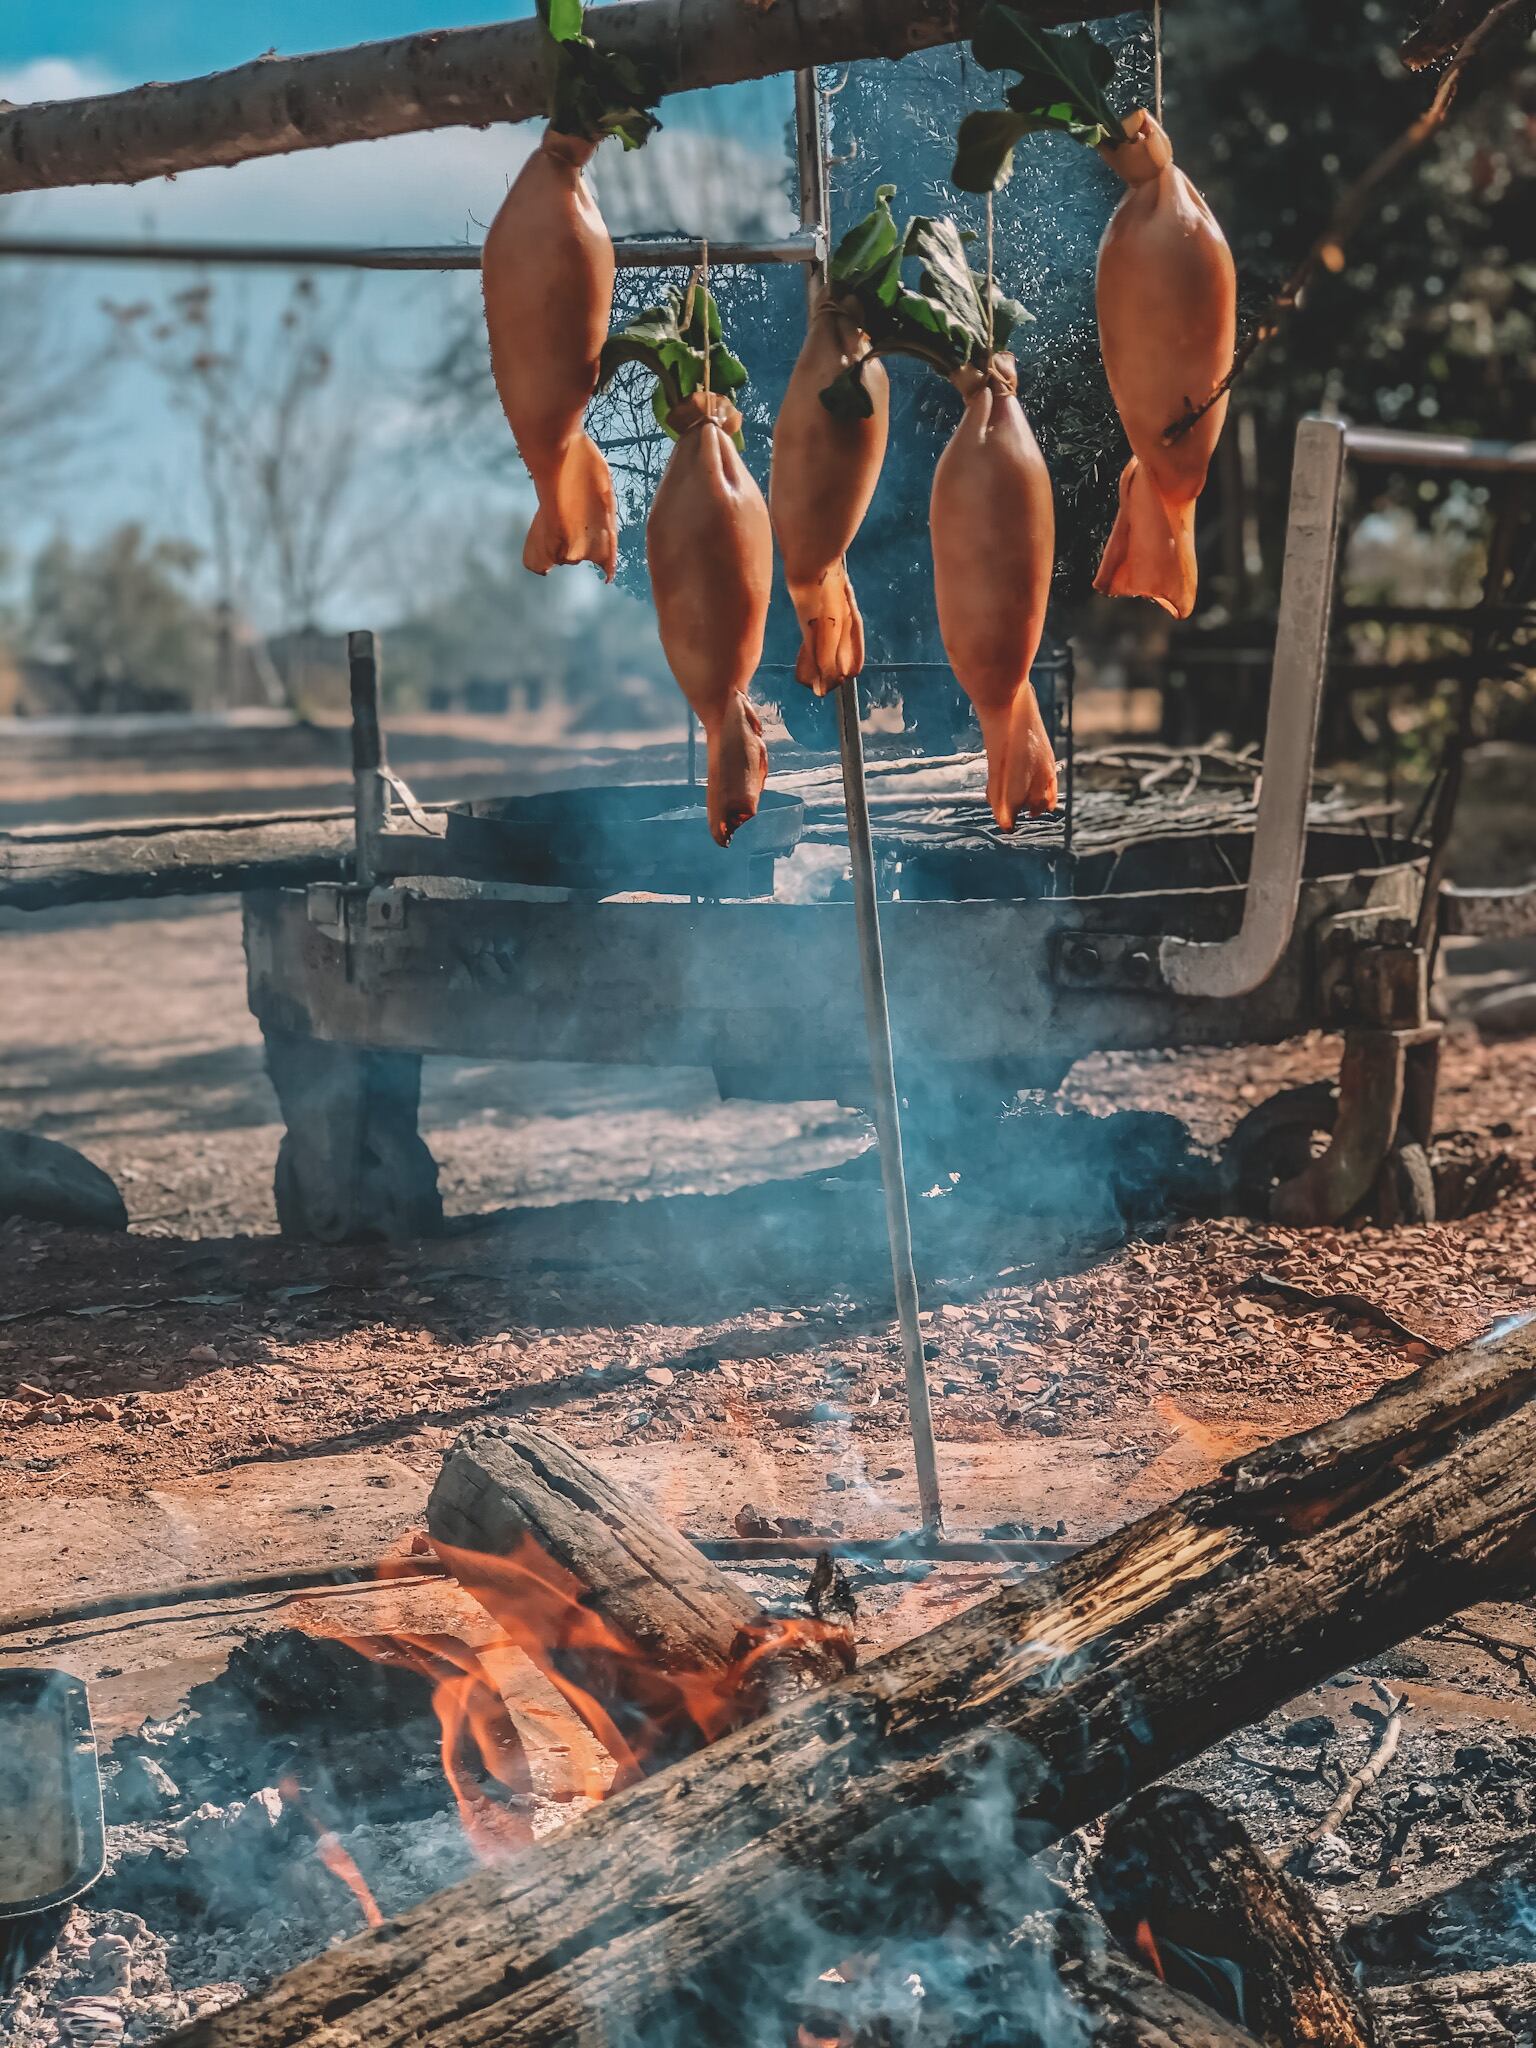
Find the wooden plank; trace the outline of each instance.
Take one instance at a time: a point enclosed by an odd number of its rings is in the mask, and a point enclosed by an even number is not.
[[[617,2039],[712,2039],[721,2011],[754,2012],[785,1996],[787,1976],[824,1967],[876,1927],[885,1938],[933,1924],[948,1904],[992,1891],[1018,1857],[1074,1829],[1311,1684],[1420,1630],[1528,1569],[1536,1546],[1536,1329],[1528,1326],[1436,1362],[1333,1423],[1267,1447],[1055,1570],[1008,1587],[852,1677],[725,1738],[600,1807],[533,1857],[476,1875],[368,1937],[315,1958],[252,2000],[176,2035],[185,2048],[291,2048],[301,2043],[369,2042],[371,2048],[588,2048]]]
[[[350,816],[202,822],[77,833],[0,834],[0,907],[35,910],[70,904],[303,886],[313,881],[342,879],[351,857],[352,831]]]

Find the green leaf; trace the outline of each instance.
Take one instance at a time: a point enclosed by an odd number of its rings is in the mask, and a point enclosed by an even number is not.
[[[859,421],[873,417],[874,408],[857,366],[850,365],[819,393],[820,402],[833,418],[846,421]]]
[[[875,206],[869,215],[845,233],[831,259],[829,277],[833,285],[856,289],[890,268],[892,257],[899,258],[902,239],[890,207],[896,188],[893,184],[877,188]]]
[[[948,377],[966,363],[984,364],[989,349],[985,280],[972,271],[965,246],[970,238],[952,220],[916,217],[897,234],[889,203],[893,188],[881,187],[872,213],[843,237],[829,279],[834,295],[867,332],[875,352],[916,354]],[[819,395],[833,416],[852,419],[869,417],[870,403],[857,376],[845,371]],[[1001,350],[1015,327],[1032,316],[993,286],[991,348]],[[905,275],[905,265],[917,265],[915,281]]]
[[[972,112],[961,121],[950,182],[960,190],[977,193],[1001,191],[1011,177],[1015,145],[1037,125],[1029,118],[1005,109]]]
[[[644,310],[623,329],[609,336],[600,355],[598,391],[605,390],[623,364],[639,361],[658,379],[652,401],[655,417],[666,432],[667,414],[704,384],[705,357],[708,350],[710,389],[725,395],[739,390],[750,381],[746,366],[723,342],[719,308],[712,294],[701,283],[694,285],[691,309],[686,288],[670,290],[661,304]]]
[[[551,37],[557,42],[572,42],[583,34],[584,0],[547,0],[545,24]]]
[[[966,190],[997,189],[1011,170],[1011,148],[1027,133],[1050,129],[1066,133],[1088,146],[1117,145],[1123,138],[1121,122],[1104,95],[1117,70],[1113,52],[1083,28],[1067,32],[1040,31],[1001,0],[989,0],[978,22],[971,52],[983,69],[1016,71],[1020,78],[1005,94],[1007,110],[1027,124],[1014,133],[999,162],[997,149],[1004,115],[970,116],[962,125],[954,181]],[[974,128],[969,152],[966,131],[983,117],[1000,124],[986,132],[987,148],[982,143],[983,131]],[[991,160],[995,179],[991,185],[967,181],[984,176]]]
[[[557,131],[597,142],[616,136],[627,150],[640,147],[662,125],[650,109],[665,90],[665,74],[658,66],[599,49],[586,35],[555,41],[549,117]],[[552,11],[567,0],[547,0]]]

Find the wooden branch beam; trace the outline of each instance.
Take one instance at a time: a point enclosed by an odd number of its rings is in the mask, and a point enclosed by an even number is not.
[[[544,32],[532,17],[474,28],[441,30],[300,57],[268,57],[204,78],[0,111],[0,194],[90,184],[124,184],[257,158],[437,128],[519,121],[545,112]],[[676,92],[861,58],[892,58],[962,38],[979,8],[979,0],[669,0],[622,0],[587,12],[586,28],[600,47],[664,64]],[[1044,26],[1114,13],[1109,0],[1028,0],[1022,10]]]
[[[1517,2048],[1536,2037],[1536,1964],[1515,1964],[1482,1972],[1462,1973],[1436,1978],[1419,1977],[1410,1982],[1374,1988],[1369,1998],[1384,2048],[1484,2048]]]
[[[380,1930],[312,1960],[253,1999],[174,2036],[186,2048],[291,2048],[323,2042],[385,2048],[585,2048],[616,2040],[715,2038],[724,2013],[761,2014],[800,1967],[822,1968],[873,1929],[884,1938],[942,1916],[946,1898],[994,1888],[1013,1851],[1046,1845],[1329,1674],[1401,1640],[1529,1571],[1536,1544],[1536,1327],[1436,1362],[1330,1425],[1272,1445],[1052,1571],[1010,1586],[839,1684],[795,1702],[605,1803],[534,1856],[471,1877]]]

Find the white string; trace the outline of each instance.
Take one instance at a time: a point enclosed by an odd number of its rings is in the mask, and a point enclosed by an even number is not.
[[[710,332],[709,265],[708,239],[704,236],[701,240],[701,257],[700,270],[704,295],[704,362],[703,389],[707,411],[711,393],[711,375],[712,345]]]
[[[990,190],[986,196],[986,349],[989,368],[993,356],[994,318],[994,196]]]
[[[1159,126],[1163,124],[1163,56],[1162,33],[1162,0],[1153,0],[1152,16],[1153,28],[1154,114]]]

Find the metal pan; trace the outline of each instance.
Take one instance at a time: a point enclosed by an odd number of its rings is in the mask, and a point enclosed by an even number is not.
[[[99,1763],[87,1691],[81,1680],[54,1668],[0,1669],[0,1945],[21,1931],[13,1924],[51,1913],[75,1899],[100,1878],[106,1861]]]

